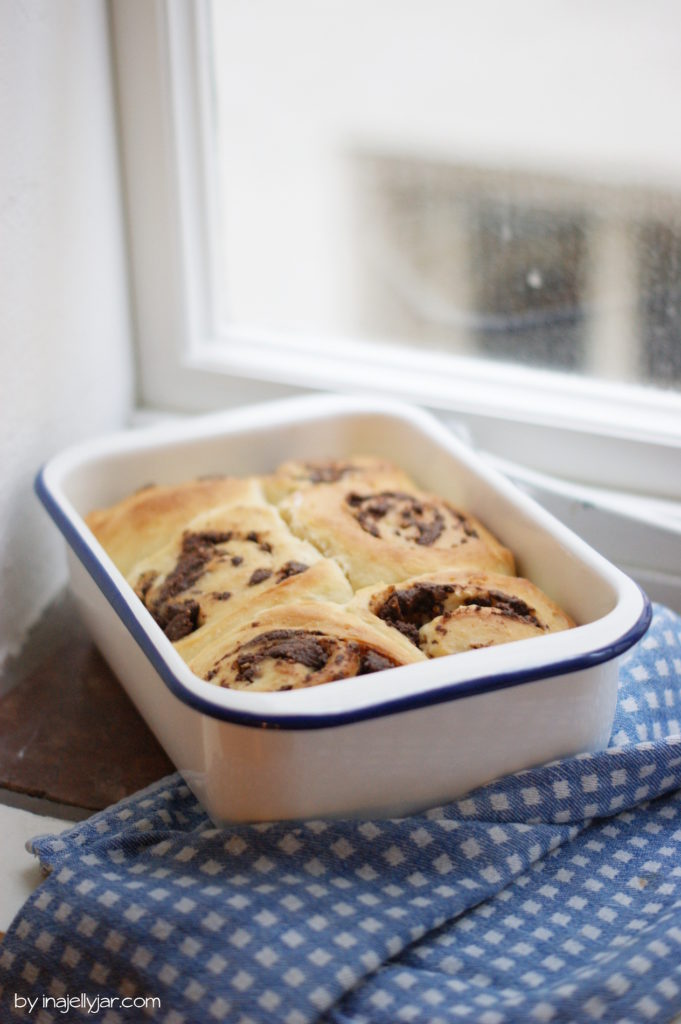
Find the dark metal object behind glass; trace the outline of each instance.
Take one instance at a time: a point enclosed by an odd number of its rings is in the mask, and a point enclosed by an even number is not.
[[[662,386],[681,382],[681,220],[663,223],[654,219],[640,224],[638,235],[638,299],[640,306],[639,315],[642,326],[642,374],[644,378]]]

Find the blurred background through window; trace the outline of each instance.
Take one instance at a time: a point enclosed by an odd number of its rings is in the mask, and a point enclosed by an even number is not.
[[[218,315],[224,329],[233,323],[278,332],[399,342],[413,349],[472,355],[610,379],[681,388],[681,134],[676,127],[681,89],[681,6],[674,0],[517,0],[512,5],[501,0],[287,0],[215,0],[209,5],[218,205],[217,246],[219,257]]]

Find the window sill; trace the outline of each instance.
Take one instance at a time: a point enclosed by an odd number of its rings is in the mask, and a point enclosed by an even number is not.
[[[244,331],[226,341],[198,343],[157,372],[144,373],[144,405],[195,413],[322,390],[389,396],[420,404],[442,416],[455,429],[468,437],[473,446],[536,471],[563,479],[667,501],[681,501],[681,395],[464,358],[409,351],[397,346],[331,341],[274,338]]]

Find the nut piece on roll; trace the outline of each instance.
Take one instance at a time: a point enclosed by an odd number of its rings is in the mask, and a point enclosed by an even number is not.
[[[281,502],[280,511],[294,533],[308,540],[326,555],[337,559],[355,589],[380,582],[391,583],[446,567],[452,569],[478,569],[510,574],[514,572],[514,557],[478,520],[456,508],[441,497],[418,490],[362,486],[362,481],[349,479],[322,487],[309,488],[295,492]]]
[[[491,646],[572,628],[576,624],[555,602],[528,580],[495,573],[455,573],[444,571],[410,578],[398,584],[364,588],[356,593],[348,608],[371,622],[377,619],[405,637],[429,658]]]
[[[424,655],[398,632],[377,629],[338,605],[324,602],[303,602],[270,609],[251,621],[227,631],[211,645],[207,645],[188,661],[193,672],[205,680],[220,686],[242,690],[271,692],[297,689],[368,674],[425,660]]]
[[[412,489],[415,485],[403,470],[387,460],[365,455],[357,455],[344,459],[319,458],[303,460],[299,459],[289,460],[279,465],[274,473],[263,478],[263,486],[267,499],[277,504],[289,494],[301,489],[345,481],[364,482],[364,486],[370,486],[397,489],[403,488]]]

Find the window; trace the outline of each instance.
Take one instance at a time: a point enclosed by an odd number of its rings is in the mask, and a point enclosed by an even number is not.
[[[606,520],[587,517],[582,533],[618,521],[640,574],[656,574],[660,594],[677,580],[681,485],[681,137],[674,130],[681,72],[675,49],[681,13],[671,0],[593,3],[414,0],[262,0],[112,1],[112,17],[129,221],[142,402],[188,412],[316,388],[383,391],[433,407],[567,518],[594,502]]]

